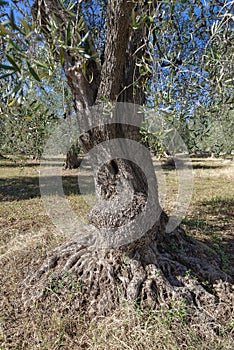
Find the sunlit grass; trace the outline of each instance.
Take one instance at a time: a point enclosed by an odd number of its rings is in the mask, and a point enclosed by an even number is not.
[[[18,163],[2,160],[0,166],[1,203],[0,208],[0,277],[1,281],[0,298],[0,350],[15,349],[97,349],[105,350],[114,349],[118,350],[127,349],[158,349],[173,350],[177,349],[228,350],[233,348],[234,320],[230,319],[230,323],[223,325],[217,325],[218,332],[208,332],[206,325],[201,323],[196,318],[188,323],[185,306],[179,303],[165,310],[142,312],[128,305],[123,310],[118,310],[109,317],[102,320],[93,319],[89,324],[81,318],[78,312],[68,310],[62,314],[56,309],[56,304],[47,306],[37,305],[32,313],[27,313],[21,302],[25,279],[43,260],[49,251],[66,240],[50,220],[40,194],[38,178],[39,174],[39,166],[36,162],[18,166]],[[219,253],[222,259],[224,269],[230,274],[234,274],[233,205],[233,162],[224,160],[204,160],[194,159],[194,189],[191,203],[182,224],[188,234],[199,240],[207,243]],[[89,210],[95,201],[93,193],[79,194],[79,174],[75,171],[66,171],[63,178],[64,190],[68,203],[77,215],[83,218],[87,223]],[[164,208],[170,213],[176,200],[178,183],[175,170],[164,167],[163,171],[167,187]]]

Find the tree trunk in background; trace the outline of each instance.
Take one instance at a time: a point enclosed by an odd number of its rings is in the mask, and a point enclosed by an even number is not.
[[[79,168],[80,163],[79,158],[78,159],[79,154],[73,150],[70,150],[67,154],[65,164],[65,169],[75,169]]]
[[[77,141],[76,143],[74,143],[68,152],[66,157],[65,166],[64,164],[65,169],[75,169],[79,168],[81,161],[79,158],[80,148],[80,147]]]
[[[106,314],[124,299],[136,301],[143,307],[147,305],[152,307],[164,303],[171,304],[173,299],[182,300],[196,308],[199,318],[208,304],[209,313],[219,309],[221,318],[226,308],[217,306],[217,298],[221,298],[225,304],[227,297],[217,280],[228,280],[229,278],[220,268],[220,259],[216,254],[187,236],[180,228],[167,235],[165,229],[168,219],[164,212],[158,215],[161,209],[158,200],[157,183],[152,163],[149,159],[150,174],[153,180],[155,203],[155,221],[151,228],[139,239],[115,249],[93,249],[78,244],[73,240],[55,250],[32,278],[45,284],[52,268],[55,272],[56,282],[64,278],[64,271],[68,271],[76,276],[82,283],[82,293],[77,295],[76,303],[79,308],[85,307],[88,314]],[[68,50],[64,50],[64,70],[72,93],[81,131],[86,130],[81,136],[82,145],[86,151],[91,151],[95,146],[100,145],[100,154],[95,153],[94,166],[102,162],[102,152],[110,156],[110,160],[97,170],[95,180],[97,203],[90,213],[90,223],[97,228],[120,228],[144,211],[149,194],[147,180],[142,170],[130,160],[121,158],[112,159],[112,151],[102,144],[117,138],[128,139],[139,142],[140,138],[139,129],[129,125],[121,125],[115,122],[106,126],[101,125],[90,129],[86,126],[92,126],[93,118],[99,118],[92,115],[91,106],[98,104],[103,96],[106,100],[145,104],[145,95],[143,81],[136,63],[145,53],[144,39],[148,36],[147,27],[143,25],[137,30],[131,29],[131,18],[133,9],[140,12],[145,10],[144,5],[140,6],[125,0],[109,0],[107,8],[107,21],[105,51],[105,60],[102,66],[96,61],[88,61],[85,75],[79,57],[71,57]],[[54,0],[35,1],[32,11],[35,19],[40,19],[40,25],[48,39],[49,34],[46,30],[46,21],[54,13],[61,28],[65,28],[65,24],[69,18]],[[212,287],[206,289],[202,283],[205,279],[211,284],[216,283],[216,290],[220,290],[220,296],[211,294]],[[91,37],[88,42],[90,50],[94,50]],[[87,76],[93,76],[92,82],[88,81]],[[131,197],[131,200],[126,209],[126,201]],[[126,232],[130,236],[135,232]],[[188,269],[192,274],[187,274]]]

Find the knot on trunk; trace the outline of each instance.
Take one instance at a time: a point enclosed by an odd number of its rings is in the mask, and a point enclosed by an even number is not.
[[[146,205],[147,197],[145,194],[139,193],[134,193],[132,198],[121,196],[116,196],[110,201],[102,200],[104,201],[99,201],[97,205],[91,210],[90,217],[90,222],[98,227],[106,227],[110,228],[119,227],[125,224],[130,220],[133,220],[139,214],[143,211]]]

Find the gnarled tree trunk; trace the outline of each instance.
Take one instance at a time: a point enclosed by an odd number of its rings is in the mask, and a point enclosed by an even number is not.
[[[99,152],[93,152],[93,158],[97,203],[90,213],[90,224],[97,229],[115,229],[118,234],[133,238],[126,243],[95,249],[95,246],[80,245],[75,239],[56,249],[34,275],[31,281],[37,286],[48,283],[50,272],[54,272],[53,283],[58,283],[61,279],[66,281],[69,289],[68,273],[76,277],[82,286],[74,301],[79,308],[85,307],[87,313],[105,314],[124,300],[134,300],[143,307],[149,305],[154,307],[161,303],[169,303],[175,298],[184,300],[200,314],[207,308],[210,316],[214,312],[222,314],[230,301],[230,279],[221,269],[221,261],[217,255],[191,238],[187,237],[182,229],[178,228],[170,233],[166,233],[167,215],[162,211],[158,200],[157,183],[150,157],[148,161],[149,167],[148,172],[152,181],[150,189],[148,179],[133,159],[127,144],[124,151],[127,157],[113,157],[113,148],[109,147],[107,141],[119,139],[140,142],[139,127],[118,123],[118,118],[113,118],[113,123],[104,124],[92,128],[94,118],[99,118],[91,110],[91,106],[99,103],[102,97],[110,101],[134,102],[140,104],[145,102],[143,79],[136,63],[146,52],[145,39],[147,35],[147,26],[142,24],[136,31],[131,28],[131,11],[146,11],[147,5],[136,6],[134,2],[122,0],[108,0],[105,52],[102,67],[98,61],[86,61],[86,73],[84,73],[81,58],[71,56],[69,50],[64,50],[64,70],[73,95],[74,103],[81,132],[81,141],[85,150],[90,152],[94,147],[99,146]],[[49,33],[46,29],[47,19],[55,15],[62,31],[70,17],[54,0],[35,1],[32,11],[49,41]],[[150,195],[154,198],[152,215],[154,220],[150,228],[135,240],[135,232],[131,232],[131,226],[125,226],[146,210],[147,202]],[[89,49],[94,54],[95,49],[90,36],[88,40]],[[109,160],[102,164],[104,154]],[[93,76],[92,81],[87,80],[87,76]],[[203,281],[209,281],[209,286],[204,285]],[[215,294],[212,286],[216,285]],[[150,192],[154,188],[153,196]]]

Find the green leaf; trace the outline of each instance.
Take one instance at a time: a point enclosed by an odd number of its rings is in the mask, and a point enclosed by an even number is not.
[[[71,26],[70,21],[67,25],[66,32],[66,45],[70,46],[71,42]]]
[[[30,64],[27,60],[27,62],[28,68],[30,73],[34,78],[36,80],[39,82],[41,82],[41,80],[37,73],[34,69]]]
[[[84,19],[85,18],[81,17],[78,22],[76,28],[78,32],[78,35],[80,31],[81,32],[84,28]]]
[[[33,109],[34,113],[40,109],[41,108],[41,104],[39,104],[34,108]]]
[[[8,104],[7,106],[9,107],[12,107],[16,101],[16,99],[14,99],[9,103]]]
[[[26,35],[25,40],[30,39],[30,38],[34,33],[34,31],[31,31]],[[40,41],[40,40],[39,39],[39,41]]]
[[[47,69],[48,69],[48,65],[42,62],[35,60],[34,59],[35,64],[40,67]]]
[[[65,1],[59,0],[58,0],[60,5],[63,9],[66,9],[64,2]]]
[[[10,34],[10,31],[6,28],[5,27],[1,22],[0,24],[0,34],[3,35]]]
[[[11,39],[9,39],[9,42],[17,51],[21,52],[23,50]]]
[[[12,9],[10,12],[9,18],[10,22],[10,24],[13,30],[18,30],[20,31],[19,27],[16,25],[15,20],[14,13]]]
[[[2,79],[6,79],[5,78],[12,75],[12,73],[6,73],[8,74],[4,74],[0,76],[0,80]]]
[[[19,58],[27,59],[28,57],[28,55],[21,52],[18,52],[17,55],[18,59]]]
[[[37,100],[34,100],[29,104],[31,108],[36,102],[37,104]]]
[[[21,72],[21,69],[20,68],[15,61],[13,57],[7,54],[6,56],[8,60],[12,65],[14,68],[15,66],[15,70],[18,70],[16,71]]]
[[[0,64],[0,69],[9,70],[17,71],[16,70],[16,68],[15,67],[3,64]]]
[[[72,3],[74,2],[70,1],[67,7],[67,11],[70,11],[76,6],[76,2]],[[74,16],[74,13],[73,14]]]
[[[65,59],[64,56],[64,51],[61,47],[60,49],[60,60],[62,67],[64,64]]]
[[[90,59],[91,57],[89,54],[85,53],[84,52],[83,57],[87,58],[85,59]]]
[[[82,39],[81,42],[82,43],[84,43],[88,37],[90,33],[89,30]]]
[[[72,49],[75,51],[77,51],[82,54],[83,52],[84,54],[86,50],[84,49],[86,48],[81,47],[77,46],[79,47]]]
[[[25,34],[28,34],[30,31],[29,25],[28,24],[25,20],[21,19],[19,19],[20,23],[21,23],[25,30]]]

